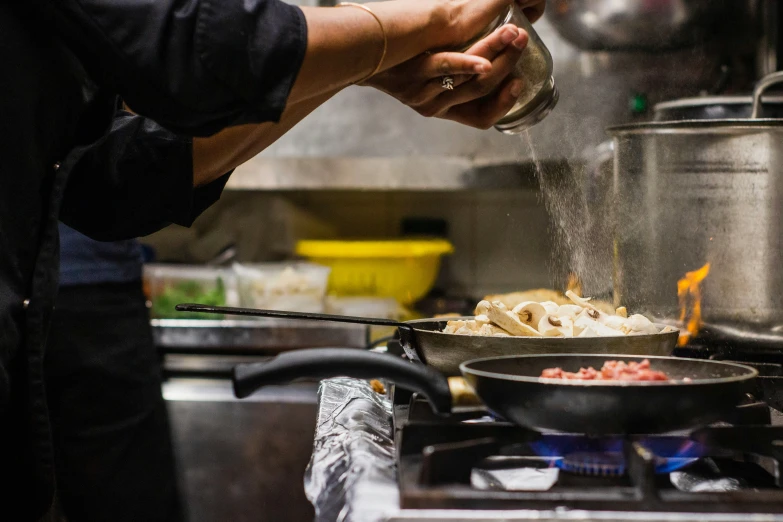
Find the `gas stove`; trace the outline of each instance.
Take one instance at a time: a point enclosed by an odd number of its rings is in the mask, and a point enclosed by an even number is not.
[[[586,513],[647,514],[652,518],[670,514],[703,513],[719,518],[732,514],[783,514],[783,415],[780,411],[780,400],[783,395],[783,365],[749,363],[759,369],[762,376],[753,394],[722,422],[690,432],[593,438],[584,435],[533,431],[494,418],[482,409],[462,409],[450,418],[436,417],[426,401],[396,389],[393,403],[401,512],[488,511],[533,510],[540,513],[562,510],[582,510]]]

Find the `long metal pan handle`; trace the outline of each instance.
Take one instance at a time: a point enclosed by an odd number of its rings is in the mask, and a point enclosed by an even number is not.
[[[178,311],[230,315],[262,317],[302,320],[308,320],[383,326],[412,330],[411,326],[405,323],[388,319],[359,317],[316,313],[258,309],[204,305],[200,304],[179,304],[174,308]]]
[[[233,385],[235,395],[239,398],[245,398],[263,386],[286,384],[301,378],[326,378],[343,376],[358,378],[385,378],[399,386],[422,394],[428,399],[436,413],[450,413],[452,400],[447,377],[432,368],[422,364],[409,362],[392,355],[345,348],[317,348],[291,351],[279,355],[269,362],[237,365],[233,371]]]

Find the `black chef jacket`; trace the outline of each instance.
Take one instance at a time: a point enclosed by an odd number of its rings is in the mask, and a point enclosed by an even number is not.
[[[0,3],[0,475],[0,520],[35,520],[48,510],[54,491],[51,448],[41,363],[47,327],[57,287],[57,215],[67,224],[97,239],[121,239],[146,234],[171,222],[187,225],[220,194],[226,177],[197,190],[192,187],[191,143],[144,118],[116,112],[117,93],[135,110],[182,134],[207,135],[231,124],[279,120],[306,50],[306,25],[300,9],[275,0],[7,0]]]

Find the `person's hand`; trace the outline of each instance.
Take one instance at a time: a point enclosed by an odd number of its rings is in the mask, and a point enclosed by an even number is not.
[[[507,10],[515,0],[392,0],[368,4],[381,20],[386,30],[390,46],[388,60],[392,65],[396,65],[427,50],[459,48],[483,31],[490,23]],[[410,51],[414,51],[401,60],[395,60],[399,56],[403,56]],[[414,33],[416,38],[410,38]]]
[[[543,15],[547,0],[438,0],[443,8],[438,12],[444,17],[445,25],[440,32],[447,40],[440,44],[447,48],[457,46],[463,42],[467,42],[481,31],[510,5],[515,2],[521,7],[528,20],[532,23],[536,21]]]
[[[365,83],[391,95],[424,116],[448,119],[473,127],[485,129],[489,128],[507,113],[514,104],[520,92],[523,80],[509,76],[528,41],[527,33],[512,25],[507,25],[498,29],[463,53],[445,52],[421,55],[375,76]],[[453,76],[453,90],[446,90],[443,86],[443,76]]]

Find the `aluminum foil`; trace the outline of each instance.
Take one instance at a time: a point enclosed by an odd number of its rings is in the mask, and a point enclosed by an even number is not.
[[[318,394],[319,408],[313,453],[305,475],[305,493],[315,508],[315,522],[374,522],[386,520],[389,515],[399,510],[399,492],[396,480],[395,452],[393,442],[392,404],[389,398],[374,392],[367,381],[349,378],[335,378],[321,381]]]

